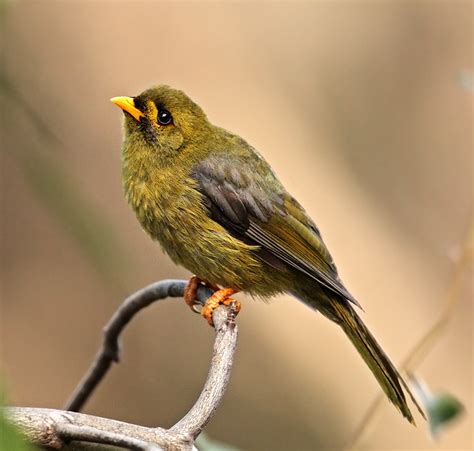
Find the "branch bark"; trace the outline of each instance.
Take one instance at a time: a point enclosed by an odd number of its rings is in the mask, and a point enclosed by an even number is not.
[[[236,310],[235,303],[217,308],[213,314],[216,334],[209,373],[200,396],[194,405],[184,417],[168,430],[159,427],[150,428],[98,417],[77,413],[89,398],[97,386],[107,373],[113,362],[118,362],[120,357],[120,335],[137,313],[152,303],[168,297],[182,297],[187,282],[182,280],[165,280],[150,285],[129,296],[116,311],[104,329],[104,338],[102,346],[93,363],[75,390],[66,406],[67,411],[48,409],[17,407],[10,407],[5,409],[6,416],[20,428],[29,440],[39,445],[62,450],[69,441],[76,441],[96,443],[136,450],[189,450],[194,448],[194,441],[214,414],[221,401],[229,381],[237,342],[238,330],[235,322]],[[203,304],[213,291],[207,287],[200,286],[197,293],[198,301]]]
[[[6,417],[20,428],[29,440],[39,446],[55,449],[62,449],[71,441],[90,441],[94,430],[95,436],[92,442],[123,447],[134,450],[150,449],[172,449],[173,442],[164,429],[158,428],[149,428],[104,418],[73,412],[51,409],[20,407],[6,407],[5,411]],[[117,438],[121,438],[122,444]]]
[[[102,346],[99,350],[93,363],[82,379],[65,405],[65,410],[79,412],[93,392],[109,370],[113,362],[119,363],[120,359],[120,337],[126,327],[134,317],[138,313],[146,307],[158,301],[171,297],[182,297],[187,281],[170,279],[151,284],[127,297],[117,310],[104,328],[104,337]],[[207,287],[200,285],[197,295],[200,302],[204,304],[206,299],[214,292]]]

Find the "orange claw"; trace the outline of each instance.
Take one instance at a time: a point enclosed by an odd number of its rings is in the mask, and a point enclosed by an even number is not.
[[[202,305],[197,301],[197,290],[200,284],[202,283],[216,292],[220,290],[219,287],[201,279],[197,276],[193,275],[186,286],[184,292],[183,297],[187,305],[196,313],[200,313],[200,310],[195,308]]]
[[[236,302],[236,314],[240,311],[241,307],[241,303],[229,297],[238,292],[238,291],[231,288],[223,288],[215,292],[206,302],[204,306],[201,311],[201,315],[207,320],[210,326],[214,327],[212,315],[215,309],[221,304],[228,306],[233,302]]]
[[[200,279],[196,276],[192,276],[189,281],[185,288],[183,297],[187,305],[195,312],[198,312],[195,310],[197,290],[198,287],[201,283],[201,279]]]

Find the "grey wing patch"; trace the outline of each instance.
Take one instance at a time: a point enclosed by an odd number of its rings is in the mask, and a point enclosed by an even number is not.
[[[192,174],[194,179],[198,181],[200,191],[204,196],[211,217],[236,237],[249,244],[258,245],[262,248],[261,257],[273,266],[282,268],[281,262],[300,271],[335,293],[360,307],[358,303],[339,280],[336,268],[316,226],[307,216],[297,202],[298,210],[293,212],[286,211],[283,195],[263,188],[254,180],[250,180],[246,172],[253,170],[244,161],[238,161],[231,165],[228,158],[218,156],[200,162],[195,168]],[[311,259],[306,260],[294,252],[277,233],[272,233],[270,220],[275,213],[287,221],[288,228],[307,244],[314,251]],[[304,215],[305,224],[291,214]],[[265,223],[270,223],[264,228]]]
[[[206,195],[214,204],[213,213],[225,215],[220,219],[230,220],[241,232],[247,229],[249,225],[249,218],[253,217],[263,222],[268,221],[275,210],[275,206],[283,203],[276,200],[277,196],[272,200],[268,199],[263,189],[250,179],[244,170],[240,170],[234,165],[229,164],[226,158],[213,157],[205,160],[197,165],[192,174],[199,184],[202,193]],[[247,164],[241,164],[245,168]]]
[[[220,185],[213,181],[204,179],[205,180],[200,180],[200,185],[202,190],[221,211],[227,217],[235,224],[239,224],[243,226],[246,226],[248,222],[248,212],[242,201],[233,190],[225,189]]]

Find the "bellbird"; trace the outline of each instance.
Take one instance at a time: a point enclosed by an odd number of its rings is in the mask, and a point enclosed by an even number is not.
[[[152,239],[157,240],[174,262],[185,267],[200,279],[191,279],[189,288],[196,288],[197,281],[202,280],[211,285],[224,287],[211,298],[211,309],[239,290],[264,298],[281,293],[290,293],[340,326],[359,352],[389,399],[410,422],[414,422],[402,388],[406,390],[419,410],[424,415],[401,376],[353,308],[358,303],[341,282],[335,265],[318,228],[295,198],[289,194],[262,156],[242,138],[210,123],[202,109],[181,91],[160,84],[134,97],[116,97],[110,100],[124,111],[124,136],[122,148],[123,180],[127,199],[142,226]],[[212,322],[212,310],[205,307],[203,311]]]

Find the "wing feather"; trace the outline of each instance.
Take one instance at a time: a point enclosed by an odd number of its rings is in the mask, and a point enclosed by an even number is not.
[[[194,168],[193,176],[198,183],[198,189],[204,197],[209,208],[210,216],[235,236],[249,243],[258,245],[278,260],[306,275],[340,296],[359,306],[357,302],[340,281],[335,265],[317,227],[297,201],[286,192],[268,167],[270,176],[266,174],[265,178],[260,177],[253,167],[246,161],[229,161],[229,155],[208,157]],[[253,177],[246,176],[252,172]],[[214,172],[213,167],[219,168]]]

